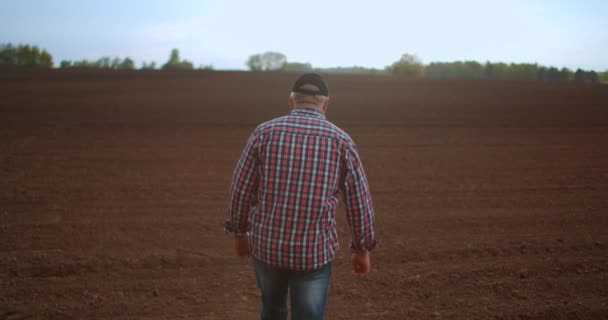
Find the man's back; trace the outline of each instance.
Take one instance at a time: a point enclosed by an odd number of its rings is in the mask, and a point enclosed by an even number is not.
[[[335,225],[335,210],[338,204],[339,195],[348,179],[354,179],[350,194],[346,194],[350,225],[368,235],[372,232],[373,214],[371,199],[363,171],[354,144],[349,136],[327,120],[321,112],[310,108],[295,108],[289,115],[269,121],[257,127],[246,147],[235,173],[231,198],[231,212],[240,211],[249,203],[249,224],[244,225],[250,233],[251,254],[256,258],[271,265],[297,271],[307,271],[319,268],[332,260],[338,247],[337,231]],[[364,222],[360,220],[361,213],[370,213],[363,215]],[[255,194],[254,199],[248,199],[251,193]],[[234,192],[234,190],[245,190],[249,192]]]

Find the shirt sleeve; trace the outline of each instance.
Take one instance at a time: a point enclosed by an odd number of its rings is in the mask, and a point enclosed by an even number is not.
[[[352,239],[350,243],[350,248],[355,252],[372,252],[377,245],[377,241],[374,237],[374,213],[371,195],[368,184],[359,155],[354,145],[347,147],[343,160],[342,181],[343,191],[345,200],[347,217],[352,235]]]
[[[259,177],[257,149],[258,137],[255,132],[250,137],[244,149],[241,157],[234,171],[230,194],[229,212],[230,216],[224,223],[224,229],[226,233],[245,233],[249,231],[249,213],[251,208],[256,205],[257,199],[256,195],[258,186]]]

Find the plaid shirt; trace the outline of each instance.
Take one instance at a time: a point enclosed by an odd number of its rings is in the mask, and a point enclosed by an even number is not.
[[[290,114],[259,125],[251,136],[235,169],[230,196],[230,218],[223,224],[226,232],[243,233],[248,232],[252,256],[273,266],[299,271],[308,271],[316,269],[328,263],[334,258],[338,245],[335,215],[340,191],[344,193],[347,216],[352,235],[351,248],[354,252],[371,251],[377,246],[374,237],[374,215],[369,188],[359,156],[352,139],[343,131],[325,119],[324,114],[314,109],[306,108],[294,108]]]

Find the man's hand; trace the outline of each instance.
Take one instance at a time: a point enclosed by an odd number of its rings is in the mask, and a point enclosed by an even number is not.
[[[371,266],[369,255],[366,253],[353,253],[351,257],[352,264],[353,266],[353,270],[352,274],[355,276],[363,276],[369,273]]]
[[[236,234],[234,239],[235,249],[236,255],[242,259],[250,258],[251,256],[249,245],[248,235],[244,234]]]

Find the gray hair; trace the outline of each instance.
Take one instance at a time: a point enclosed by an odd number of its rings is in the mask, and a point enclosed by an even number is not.
[[[313,95],[305,94],[297,92],[292,92],[291,95],[295,104],[312,104],[319,107],[324,105],[328,97],[317,95]],[[306,89],[315,90],[319,89],[315,86],[307,84],[301,87]]]

